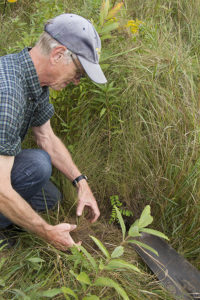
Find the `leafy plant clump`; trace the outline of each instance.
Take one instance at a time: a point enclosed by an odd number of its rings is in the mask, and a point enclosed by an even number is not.
[[[100,252],[98,255],[92,255],[84,246],[76,246],[71,249],[72,254],[68,256],[70,260],[74,262],[74,266],[69,269],[68,271],[71,277],[75,279],[70,281],[67,286],[64,285],[59,288],[51,288],[47,290],[33,291],[29,293],[21,292],[24,296],[26,300],[39,299],[49,298],[53,299],[57,296],[62,294],[66,299],[70,299],[71,295],[74,299],[93,300],[108,299],[104,297],[108,294],[109,296],[110,289],[114,289],[116,293],[124,300],[128,300],[130,299],[125,289],[121,283],[112,276],[113,271],[118,273],[126,271],[130,272],[130,277],[132,272],[142,273],[138,267],[122,258],[129,243],[134,243],[151,251],[158,255],[156,251],[147,245],[134,239],[140,236],[143,231],[163,238],[168,239],[163,233],[147,228],[152,222],[153,218],[150,213],[150,207],[148,204],[144,209],[139,219],[134,222],[127,233],[126,232],[125,225],[121,214],[118,208],[115,207],[118,220],[120,224],[122,233],[122,242],[110,252],[105,245],[100,240],[93,236],[90,236],[95,245]],[[39,257],[28,257],[27,262],[33,265],[36,271],[39,272],[45,260]],[[0,284],[3,288],[7,282],[0,275]],[[6,259],[2,258],[0,261],[0,269],[5,265]],[[16,294],[21,295],[19,290],[13,290]]]
[[[80,86],[70,85],[60,93],[51,93],[51,100],[54,104],[56,113],[51,123],[55,131],[69,148],[76,163],[88,176],[90,185],[99,204],[102,217],[108,213],[108,202],[111,195],[120,195],[119,200],[123,199],[123,205],[118,208],[131,208],[136,217],[147,203],[151,203],[155,225],[169,236],[175,249],[180,252],[194,265],[199,266],[200,213],[199,204],[200,169],[199,158],[199,60],[200,56],[199,27],[200,12],[198,0],[153,1],[126,0],[112,19],[107,20],[106,13],[103,18],[103,26],[100,25],[100,14],[103,10],[103,4],[108,2],[99,0],[41,0],[37,1],[19,0],[15,3],[8,3],[3,14],[5,0],[0,2],[0,47],[1,55],[22,50],[26,46],[33,46],[42,31],[45,21],[63,12],[71,12],[79,14],[91,20],[101,31],[102,42],[101,65],[109,82],[106,87],[95,85],[86,78],[81,79]],[[0,298],[11,299],[23,298],[22,292],[33,299],[39,299],[36,293],[66,286],[76,292],[80,284],[69,272],[69,268],[79,275],[82,269],[76,260],[70,261],[69,256],[48,249],[29,236],[24,241],[21,248],[8,255],[1,270]],[[114,271],[111,278],[121,283],[130,298],[137,299],[171,299],[150,276],[144,275],[140,278],[140,273],[130,278],[129,273]],[[65,219],[68,210],[72,215],[76,195],[70,183],[54,170],[54,180],[61,188],[65,199],[59,212],[55,217],[56,222]],[[108,247],[118,245],[115,239],[116,233],[109,242],[105,243],[107,235],[104,233],[100,239]],[[109,1],[109,12],[123,1]],[[28,258],[38,258],[46,262],[30,262]],[[117,22],[117,27],[111,30],[106,26]],[[27,139],[24,147],[31,147],[33,142]],[[63,298],[63,294],[58,294],[55,299]],[[125,260],[131,262],[132,254]],[[73,264],[78,265],[77,269],[73,269]],[[115,300],[120,296],[114,294]],[[108,294],[110,289],[104,288]],[[117,214],[114,208],[112,214]],[[107,297],[112,300],[112,294]],[[80,251],[80,256],[85,255]]]
[[[79,274],[75,273],[72,269],[70,272],[76,279],[80,284],[82,289],[78,292],[84,295],[83,300],[99,300],[103,298],[101,296],[92,294],[93,289],[98,286],[104,288],[114,288],[119,295],[125,300],[130,300],[127,294],[121,285],[116,281],[112,279],[108,276],[110,271],[117,270],[117,271],[124,270],[131,270],[135,272],[141,272],[136,266],[120,258],[123,256],[125,250],[125,246],[130,243],[136,244],[149,250],[158,255],[156,250],[141,242],[137,240],[133,239],[134,238],[141,236],[141,233],[144,232],[161,237],[168,240],[167,236],[160,232],[152,229],[146,228],[148,226],[152,223],[153,219],[150,213],[150,207],[148,204],[144,209],[139,219],[134,222],[126,235],[126,231],[125,224],[123,220],[122,215],[119,210],[115,205],[115,207],[117,218],[120,224],[122,232],[122,243],[118,246],[110,253],[103,243],[98,239],[91,235],[93,241],[102,253],[103,257],[98,261],[82,246],[78,246],[78,248],[84,255],[90,264],[90,270],[81,271]],[[70,293],[72,296],[72,289]],[[73,294],[75,296],[74,291]]]
[[[111,201],[112,210],[111,215],[109,220],[109,224],[111,224],[117,219],[117,215],[116,208],[117,207],[122,215],[123,216],[129,217],[134,215],[133,214],[131,210],[127,209],[124,206],[123,208],[123,203],[119,200],[119,196],[117,195],[113,195],[111,196],[110,197],[110,203]]]

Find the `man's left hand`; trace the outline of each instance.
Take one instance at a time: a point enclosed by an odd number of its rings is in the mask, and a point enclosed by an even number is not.
[[[88,184],[85,180],[81,180],[78,184],[77,186],[78,190],[78,201],[77,212],[77,216],[81,216],[84,210],[84,208],[88,208],[89,210],[89,219],[91,223],[93,223],[97,220],[100,215],[100,212],[96,201],[90,188]]]

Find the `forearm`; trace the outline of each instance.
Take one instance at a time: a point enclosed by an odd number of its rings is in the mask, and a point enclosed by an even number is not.
[[[22,227],[27,230],[35,233],[40,236],[44,238],[46,238],[48,230],[50,229],[50,225],[45,222],[31,207],[12,187],[4,187],[3,190],[7,192],[2,192],[0,188],[0,212],[8,218],[14,223]]]
[[[73,161],[71,156],[69,152],[65,146],[57,136],[53,135],[51,139],[47,142],[41,144],[41,148],[49,153],[50,156],[52,161],[52,164],[68,178],[68,179],[72,181],[73,180],[81,174],[78,168]]]
[[[12,187],[10,179],[11,175],[11,171],[13,166],[14,161],[14,157],[4,156],[0,156],[0,168],[2,172],[2,176],[0,176],[0,212],[14,223],[36,234],[55,246],[59,249],[64,250],[69,247],[73,246],[75,243],[71,237],[70,232],[77,226],[64,223],[53,226],[45,222],[31,207]]]
[[[39,147],[48,152],[51,158],[53,165],[65,175],[68,179],[72,181],[81,174],[79,170],[73,161],[70,154],[64,145],[57,136],[55,136],[50,124],[50,120],[43,125],[39,127],[33,127],[33,131],[36,138],[37,143]],[[77,186],[78,188],[78,199],[77,214],[79,217],[82,213],[85,207],[89,207],[91,212],[91,216],[90,218],[91,222],[95,222],[98,218],[100,214],[96,200],[88,184],[85,180],[80,180]]]
[[[71,237],[69,233],[77,227],[74,225],[64,223],[53,226],[45,222],[29,205],[22,197],[12,189],[6,189],[6,195],[2,193],[0,187],[0,212],[2,213],[16,224],[26,229],[27,230],[36,234],[48,242],[52,244],[57,248],[61,250],[65,250],[69,247],[73,246],[75,243]],[[80,241],[77,245],[81,245]]]

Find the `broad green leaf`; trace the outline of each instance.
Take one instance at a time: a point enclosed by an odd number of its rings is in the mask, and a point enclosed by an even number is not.
[[[102,108],[100,114],[100,118],[105,114],[106,110],[106,108]]]
[[[65,296],[66,294],[72,296],[77,300],[78,300],[78,296],[74,293],[74,291],[69,288],[65,287],[62,287],[61,290]]]
[[[91,296],[87,296],[82,299],[83,300],[100,300],[100,298],[95,295],[89,295]]]
[[[111,9],[110,10],[107,16],[107,20],[112,18],[116,16],[116,15],[119,11],[123,5],[123,2],[117,4]]]
[[[46,262],[42,259],[37,257],[32,257],[34,258],[30,258],[26,260],[29,261],[33,263],[39,263]]]
[[[46,291],[44,291],[39,294],[43,297],[46,297],[51,298],[57,296],[57,295],[62,293],[62,290],[59,288],[53,288],[55,289],[51,289]]]
[[[116,37],[111,35],[112,34],[103,34],[105,35],[101,35],[101,41],[108,39],[113,39]],[[101,61],[101,60],[100,59],[100,61]]]
[[[124,251],[124,247],[120,246],[119,246],[115,248],[111,255],[111,258],[117,258],[123,255]]]
[[[134,240],[129,240],[126,242],[131,243],[132,243],[144,248],[152,252],[158,256],[159,256],[157,251],[151,247],[144,243]]]
[[[96,238],[92,236],[90,236],[95,243],[105,256],[106,258],[110,258],[110,254],[109,253],[105,246],[100,242],[102,241],[100,241]]]
[[[80,249],[82,251],[87,258],[88,260],[91,264],[93,268],[97,271],[98,271],[98,267],[95,260],[87,250],[82,246],[77,246],[79,250]]]
[[[142,235],[139,233],[139,227],[136,225],[132,225],[129,230],[128,235],[132,237],[137,237]]]
[[[153,222],[153,218],[150,213],[150,207],[148,204],[144,209],[140,217],[139,222],[138,224],[139,228],[148,226],[150,224]]]
[[[113,22],[111,23],[105,24],[101,30],[100,33],[103,34],[107,34],[114,30],[115,30],[119,27],[119,23],[117,22]]]
[[[131,225],[134,226],[138,226],[139,222],[139,219],[138,219]]]
[[[164,239],[169,240],[169,238],[164,234],[163,233],[153,229],[146,228],[142,228],[141,230],[140,228],[140,231],[154,235],[160,237]]]
[[[94,285],[98,286],[109,287],[114,288],[118,293],[124,300],[129,300],[129,298],[125,291],[118,283],[111,279],[107,277],[100,277],[95,281]]]
[[[114,259],[110,261],[105,268],[106,269],[112,270],[113,269],[129,269],[137,272],[141,272],[140,271],[137,267],[132,264],[128,263],[125,261],[121,259]]]
[[[79,282],[89,285],[91,285],[91,282],[89,277],[85,272],[81,272],[76,278]]]
[[[124,221],[121,214],[119,210],[116,206],[113,207],[115,208],[117,215],[117,217],[119,221],[121,228],[122,232],[123,240],[125,239],[126,229]]]

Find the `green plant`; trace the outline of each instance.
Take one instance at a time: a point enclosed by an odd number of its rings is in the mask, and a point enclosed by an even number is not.
[[[153,222],[153,217],[151,216],[151,212],[150,207],[148,204],[144,209],[139,219],[138,219],[131,225],[126,238],[126,227],[123,219],[118,208],[116,207],[115,207],[118,219],[121,227],[123,240],[123,243],[132,243],[138,245],[147,249],[158,255],[157,251],[145,244],[137,240],[133,240],[132,238],[136,238],[141,236],[141,233],[146,233],[154,235],[168,240],[168,237],[164,234],[159,231],[153,229],[145,228],[148,226]]]
[[[109,224],[111,224],[116,220],[117,216],[116,207],[117,207],[122,215],[123,216],[129,217],[134,215],[133,214],[132,211],[129,210],[123,207],[123,203],[119,200],[119,196],[117,195],[113,195],[111,196],[110,197],[110,201],[112,208],[112,210],[111,215],[109,220]]]
[[[10,3],[14,3],[18,1],[16,0],[4,0],[4,4],[2,3],[3,1],[0,1],[0,6],[3,5],[3,11],[2,15],[4,16],[6,12],[7,2]]]
[[[114,36],[111,35],[112,31],[116,30],[120,25],[119,21],[116,18],[117,14],[120,12],[122,5],[123,7],[123,2],[121,2],[113,6],[111,5],[110,0],[103,0],[101,6],[98,23],[96,24],[95,25],[100,36],[101,36],[101,40],[110,39]]]
[[[146,228],[146,227],[152,223],[153,218],[150,214],[150,206],[146,206],[143,211],[139,219],[132,225],[127,234],[122,216],[118,208],[115,207],[118,220],[121,226],[122,234],[122,242],[111,251],[98,239],[94,236],[90,236],[99,252],[98,255],[92,255],[84,246],[76,246],[71,249],[71,255],[67,255],[63,254],[65,259],[69,262],[72,262],[69,272],[71,279],[68,283],[68,286],[64,285],[59,288],[49,288],[51,289],[41,291],[40,285],[35,289],[28,289],[24,290],[14,289],[12,291],[16,296],[20,296],[27,300],[37,299],[52,298],[62,294],[67,299],[71,299],[70,296],[75,299],[90,300],[94,300],[107,299],[106,296],[112,287],[122,299],[126,300],[130,299],[121,282],[112,276],[113,272],[133,272],[142,273],[134,264],[128,262],[121,257],[124,256],[126,248],[129,243],[134,243],[151,251],[157,254],[155,250],[148,246],[132,238],[139,237],[142,232],[147,232],[161,237],[167,239],[165,235],[158,231]],[[24,259],[21,268],[25,267],[34,270],[38,275],[41,273],[45,260],[40,257],[39,254],[35,254],[29,253]],[[5,285],[5,281],[0,276],[0,283],[3,288]],[[0,268],[5,264],[6,258],[1,259]],[[58,263],[60,260],[60,254],[58,257]],[[10,276],[9,271],[7,276]]]
[[[113,86],[119,89],[115,94],[115,100],[108,110],[106,104],[98,101],[98,97],[105,101],[105,93],[101,91],[100,95],[92,90],[99,88],[86,79],[82,79],[80,85],[75,87],[70,85],[52,99],[57,113],[51,122],[54,130],[70,149],[79,168],[89,175],[90,185],[100,206],[102,216],[107,213],[109,197],[116,191],[120,191],[120,200],[124,199],[125,207],[129,207],[137,216],[144,205],[150,201],[154,217],[155,228],[160,228],[169,235],[175,249],[181,253],[195,266],[199,266],[200,213],[199,140],[199,60],[200,54],[199,21],[200,17],[199,2],[195,0],[154,1],[126,0],[117,17],[119,22],[128,25],[126,20],[141,20],[145,22],[135,39],[131,31],[132,27],[110,31],[112,38],[103,40],[101,61],[109,83],[114,82]],[[22,291],[33,300],[46,299],[33,294],[65,286],[78,291],[79,283],[69,272],[72,263],[79,265],[74,273],[79,273],[86,262],[70,262],[70,255],[58,253],[38,243],[37,239],[29,236],[21,241],[19,249],[5,255],[6,261],[1,269],[0,276],[5,285],[0,287],[0,299],[24,299],[18,292]],[[98,26],[101,0],[76,0],[43,0],[37,1],[21,0],[14,4],[7,5],[6,16],[2,16],[4,0],[0,2],[1,15],[0,46],[1,55],[21,50],[24,46],[33,45],[42,30],[45,21],[55,15],[64,12],[74,12],[93,20]],[[128,272],[114,272],[113,278],[121,279],[130,298],[138,300],[155,299],[172,299],[150,275],[137,273],[130,277]],[[60,183],[65,197],[59,212],[55,217],[56,223],[65,218],[74,202],[75,192],[69,183],[58,173],[54,173],[56,182]],[[108,240],[104,223],[100,223],[91,235],[98,236],[107,247],[119,244],[118,233],[114,232]],[[23,261],[28,252],[33,253],[33,257],[42,257],[45,261],[38,274],[33,268],[33,264],[24,265]],[[108,111],[116,117],[110,118],[110,146],[108,147]],[[127,261],[133,260],[133,251],[125,254]],[[110,1],[112,8],[118,1]],[[88,241],[87,249],[93,248]],[[54,296],[55,300],[65,296]],[[28,138],[24,147],[30,144]],[[0,253],[1,260],[5,253]],[[135,256],[136,263],[141,264]],[[115,226],[110,226],[109,231]],[[115,300],[119,297],[115,294]]]
[[[91,237],[97,248],[101,251],[102,255],[99,260],[93,256],[82,246],[78,246],[72,249],[72,259],[75,263],[74,267],[81,264],[81,271],[77,273],[74,268],[69,271],[79,284],[79,290],[67,287],[63,287],[59,289],[54,289],[42,292],[40,295],[52,297],[63,292],[67,300],[69,294],[78,300],[80,295],[82,300],[96,300],[103,299],[104,291],[105,288],[114,288],[119,295],[125,300],[130,300],[126,292],[119,282],[111,278],[112,271],[116,270],[119,271],[127,270],[137,272],[141,272],[137,267],[121,258],[125,251],[125,246],[130,243],[134,243],[151,251],[158,255],[158,253],[152,248],[145,244],[133,239],[140,236],[142,232],[144,232],[161,237],[165,239],[168,239],[163,233],[146,227],[152,223],[153,219],[150,213],[150,207],[148,204],[144,209],[139,219],[133,223],[126,236],[126,230],[122,215],[117,207],[115,205],[116,214],[122,230],[122,241],[120,245],[115,247],[111,254],[104,244],[100,240],[93,236]],[[95,289],[98,287],[102,287],[97,296]]]

